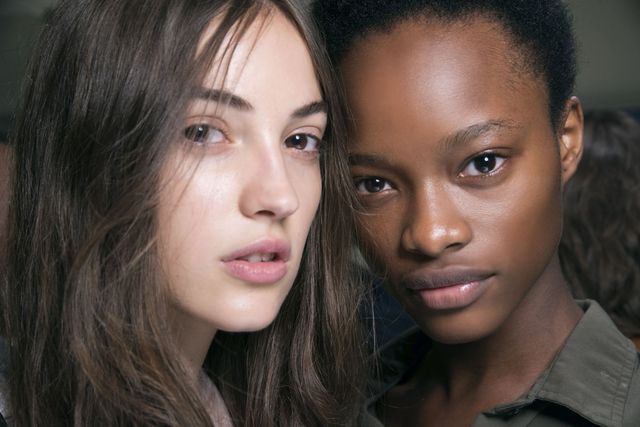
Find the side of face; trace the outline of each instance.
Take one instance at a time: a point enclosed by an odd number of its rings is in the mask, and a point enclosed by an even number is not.
[[[320,89],[305,42],[290,22],[277,11],[263,22],[257,20],[239,42],[228,63],[226,78],[216,73],[219,57],[203,85],[203,98],[193,100],[187,115],[184,136],[165,166],[166,187],[162,189],[158,217],[161,260],[172,292],[174,314],[183,331],[198,328],[210,331],[254,331],[268,326],[275,318],[296,277],[308,233],[322,193],[318,150],[327,121]]]
[[[489,21],[479,19],[463,24],[404,22],[389,32],[371,34],[356,42],[341,65],[354,122],[350,159],[352,177],[364,209],[359,216],[359,236],[376,269],[388,279],[389,289],[426,333],[444,344],[470,342],[489,335],[502,326],[536,286],[548,279],[547,268],[555,254],[561,231],[561,191],[563,181],[569,177],[579,156],[575,151],[578,132],[554,133],[548,115],[545,83],[519,68],[508,39]],[[569,122],[579,122],[581,116],[579,108],[571,110]]]

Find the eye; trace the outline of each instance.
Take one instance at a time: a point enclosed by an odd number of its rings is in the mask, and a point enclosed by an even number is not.
[[[218,144],[225,141],[226,138],[223,132],[219,129],[207,124],[196,124],[187,127],[184,131],[184,135],[187,140],[203,145]]]
[[[301,133],[299,134],[295,134],[285,139],[285,145],[287,148],[291,148],[302,151],[306,151],[310,152],[319,151],[321,140],[317,137],[311,134],[305,134]]]
[[[356,191],[361,194],[379,193],[383,191],[389,190],[392,188],[389,182],[382,178],[378,177],[365,177],[363,178],[359,178],[353,181],[356,187]]]
[[[462,176],[477,176],[488,175],[500,168],[506,160],[505,157],[492,153],[483,153],[471,159],[469,162],[460,174]]]

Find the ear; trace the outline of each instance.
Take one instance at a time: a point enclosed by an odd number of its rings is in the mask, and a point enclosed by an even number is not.
[[[582,156],[583,148],[583,113],[581,104],[578,98],[574,96],[566,102],[563,118],[562,125],[559,130],[558,138],[561,164],[561,174],[563,186],[571,177],[575,172]]]

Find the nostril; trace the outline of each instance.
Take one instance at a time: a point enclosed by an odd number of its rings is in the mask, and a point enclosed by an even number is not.
[[[402,235],[402,244],[405,251],[413,255],[418,255],[422,257],[436,258],[448,251],[454,251],[463,248],[470,241],[467,224],[462,221],[454,223],[440,224],[434,224],[430,221],[425,220],[423,221],[417,221],[405,229]]]
[[[263,210],[259,210],[261,211],[256,212],[256,215],[269,216],[276,216],[276,215],[273,211],[265,209]]]
[[[270,188],[269,191],[264,191],[259,194],[254,202],[254,208],[251,215],[267,217],[277,219],[285,218],[293,214],[298,209],[298,200],[296,195],[292,188],[285,188],[281,187],[279,191],[274,188]]]

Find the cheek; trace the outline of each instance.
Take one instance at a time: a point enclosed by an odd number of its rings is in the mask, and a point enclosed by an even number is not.
[[[494,240],[495,252],[510,264],[510,269],[523,272],[524,275],[538,274],[539,270],[543,269],[555,251],[561,236],[561,192],[559,172],[552,168],[535,167],[536,173],[524,175],[509,191],[516,196],[509,198],[501,207],[503,215],[490,216],[497,221],[487,225],[488,232],[501,237],[498,241]],[[531,270],[524,273],[523,269]],[[546,174],[540,174],[541,169]]]
[[[237,181],[230,175],[226,175],[214,167],[208,167],[206,161],[189,162],[185,160],[177,166],[174,162],[175,169],[181,168],[175,174],[169,175],[167,184],[161,192],[158,213],[159,244],[162,263],[170,277],[174,280],[185,275],[199,275],[198,268],[208,265],[207,259],[215,255],[215,240],[224,238],[223,232],[229,228],[230,224],[226,224],[225,219],[232,218],[237,205],[231,197],[237,190]]]

